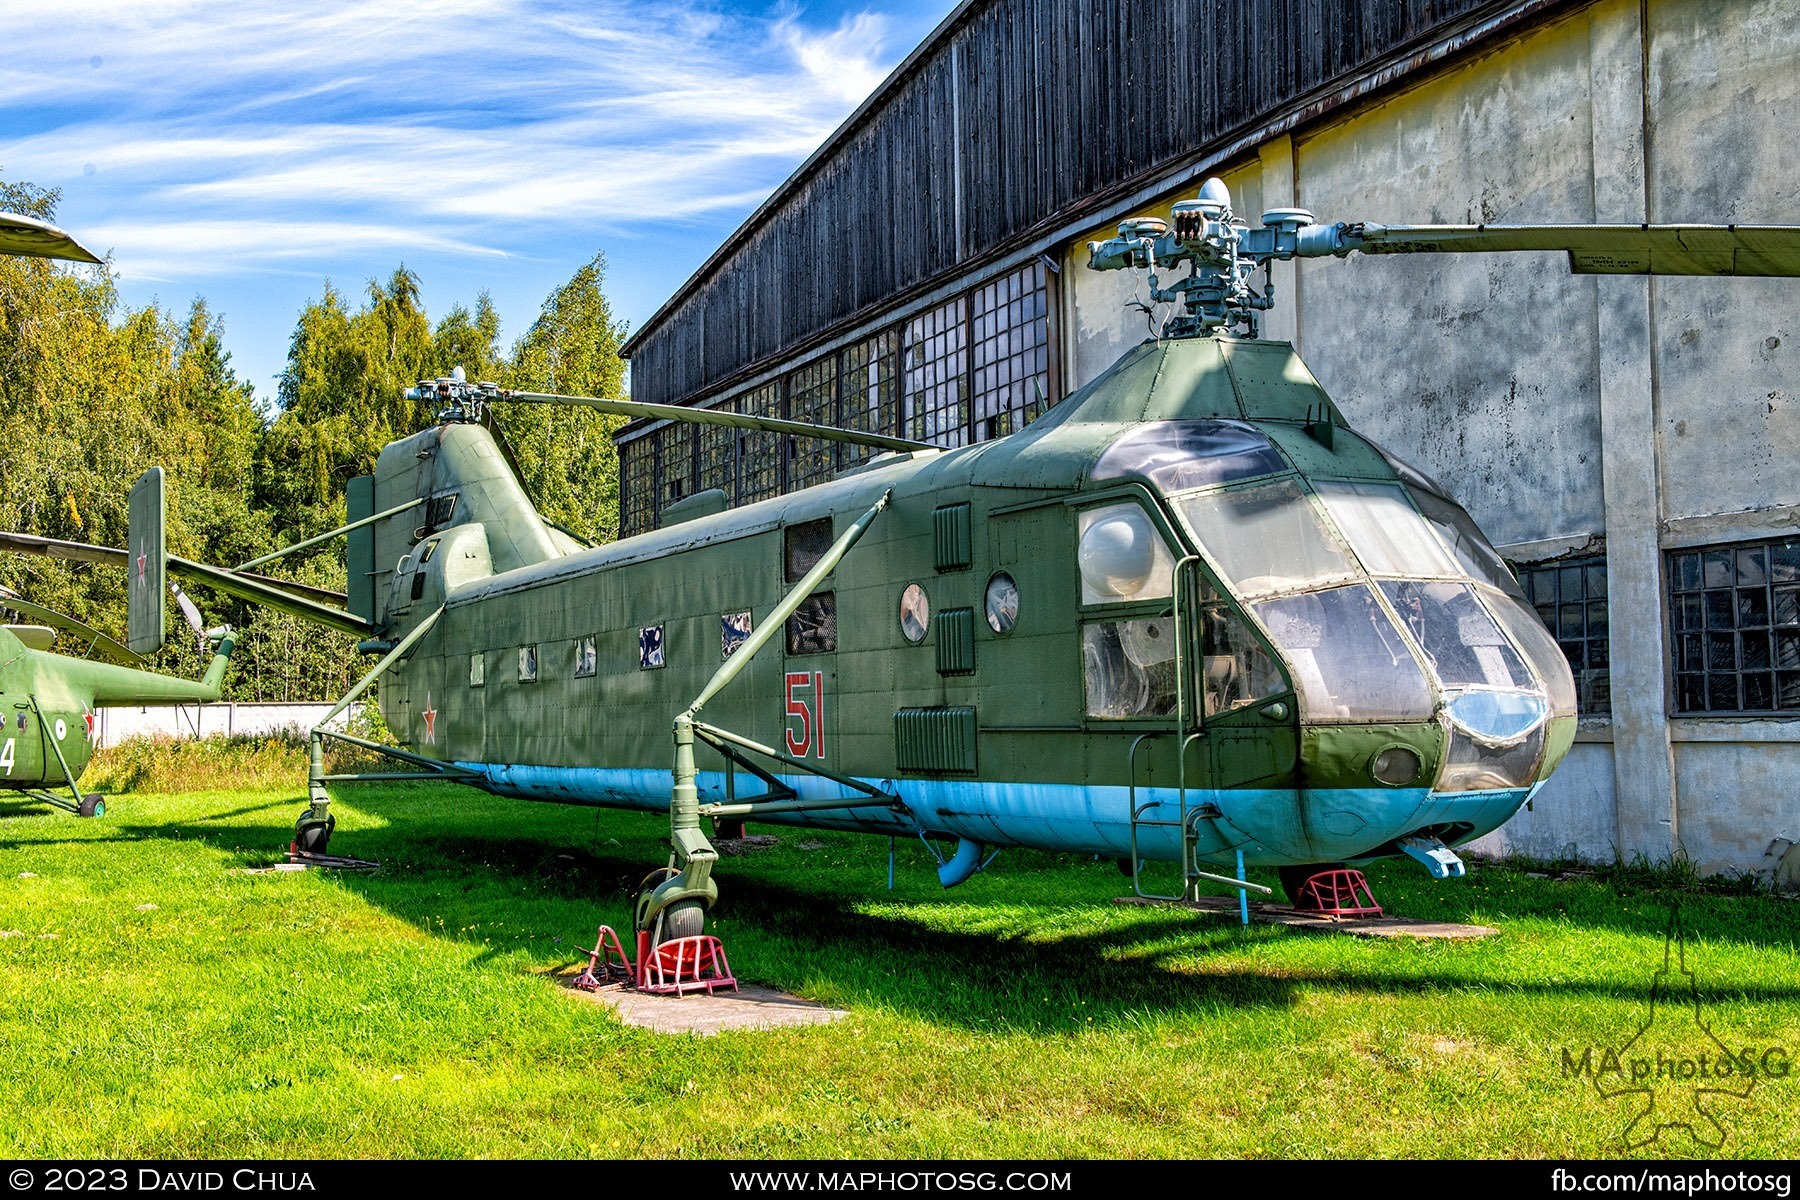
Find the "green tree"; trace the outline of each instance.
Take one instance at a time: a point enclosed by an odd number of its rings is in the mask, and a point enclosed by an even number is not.
[[[419,279],[402,265],[384,284],[370,282],[367,305],[353,314],[328,282],[322,300],[309,304],[300,314],[278,389],[279,413],[262,441],[255,477],[255,501],[268,509],[278,533],[298,540],[341,524],[344,490],[350,478],[370,473],[383,446],[432,419],[428,404],[403,399],[403,390],[427,374],[434,361],[431,330],[419,298]]]
[[[169,480],[168,541],[173,554],[231,566],[342,523],[347,480],[372,471],[383,446],[432,422],[431,403],[404,400],[404,388],[462,366],[471,380],[491,379],[516,388],[594,395],[620,395],[625,371],[617,350],[625,337],[603,293],[604,259],[597,255],[547,298],[536,321],[503,355],[499,317],[486,291],[469,307],[457,303],[433,326],[422,308],[419,278],[401,265],[383,282],[372,282],[355,310],[331,284],[297,316],[273,420],[266,420],[231,366],[221,319],[198,297],[180,320],[153,305],[135,309],[121,304],[111,267],[70,268],[35,259],[0,258],[0,528],[118,547],[128,542],[126,494],[148,466],[163,465]],[[585,409],[517,406],[501,415],[528,491],[550,519],[602,539],[617,536],[618,478],[611,436],[623,421]],[[350,640],[237,600],[194,589],[208,624],[230,622],[241,634],[225,694],[235,699],[316,699],[342,692],[364,668]],[[89,564],[0,556],[0,581],[119,635],[125,613],[123,573]],[[342,542],[270,567],[286,577],[333,589],[345,585]],[[0,207],[53,221],[57,191],[0,180]],[[186,674],[199,670],[202,649],[177,623],[158,665]]]
[[[544,515],[601,542],[618,537],[618,459],[611,439],[626,419],[575,406],[563,407],[521,405],[508,407],[502,419],[529,490]],[[624,394],[624,363],[619,353],[627,330],[614,319],[603,291],[605,257],[598,253],[546,299],[536,321],[514,345],[504,384],[514,389],[607,397]]]

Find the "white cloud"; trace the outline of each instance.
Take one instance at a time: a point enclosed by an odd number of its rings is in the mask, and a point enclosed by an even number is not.
[[[84,241],[114,248],[126,277],[172,279],[342,259],[353,251],[426,252],[482,258],[527,251],[538,239],[656,225],[753,207],[864,98],[909,47],[894,44],[886,17],[854,12],[828,28],[809,25],[790,10],[759,14],[706,5],[637,6],[609,0],[269,0],[252,5],[180,0],[125,5],[107,0],[7,0],[9,71],[0,78],[0,107],[31,116],[0,135],[0,164],[7,177],[64,186],[64,221],[79,210]]]

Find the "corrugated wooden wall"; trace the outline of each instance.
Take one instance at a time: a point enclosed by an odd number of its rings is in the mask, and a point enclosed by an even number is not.
[[[696,288],[653,318],[628,344],[634,398],[660,403],[693,399],[794,345],[927,282],[956,276],[963,260],[993,254],[1078,207],[1094,205],[1248,132],[1311,93],[1342,84],[1463,24],[1541,5],[1514,0],[995,0],[967,5],[900,79],[724,248]]]

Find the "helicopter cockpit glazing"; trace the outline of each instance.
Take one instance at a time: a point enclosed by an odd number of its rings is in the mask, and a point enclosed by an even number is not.
[[[1501,559],[1463,510],[1431,479],[1340,427],[1335,434],[1385,459],[1398,480],[1305,479],[1266,432],[1247,421],[1212,419],[1154,422],[1124,435],[1099,457],[1092,479],[1139,477],[1160,491],[1233,596],[1265,633],[1288,667],[1304,721],[1312,724],[1445,721],[1451,737],[1436,789],[1464,791],[1525,787],[1536,778],[1552,715],[1572,715],[1576,701],[1562,653],[1528,607]],[[1138,696],[1120,681],[1147,677],[1144,621],[1089,622],[1084,633],[1092,715],[1150,715],[1171,710],[1167,703],[1134,709]],[[1244,702],[1281,691],[1280,674],[1271,663],[1245,662],[1245,646],[1257,646],[1226,597],[1205,597],[1207,638],[1221,624],[1220,644],[1206,647],[1207,716],[1216,711],[1213,676],[1234,675]],[[1147,557],[1174,562],[1148,518],[1133,505],[1112,505],[1082,513],[1084,603],[1111,598],[1086,582],[1120,545],[1155,539]],[[1123,697],[1109,712],[1093,709],[1095,696]],[[1222,626],[1239,621],[1235,638]]]

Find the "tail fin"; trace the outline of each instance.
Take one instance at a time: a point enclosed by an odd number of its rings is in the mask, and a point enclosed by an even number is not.
[[[128,647],[140,656],[154,653],[164,644],[167,613],[164,473],[160,467],[152,467],[139,478],[129,494],[128,597]]]

